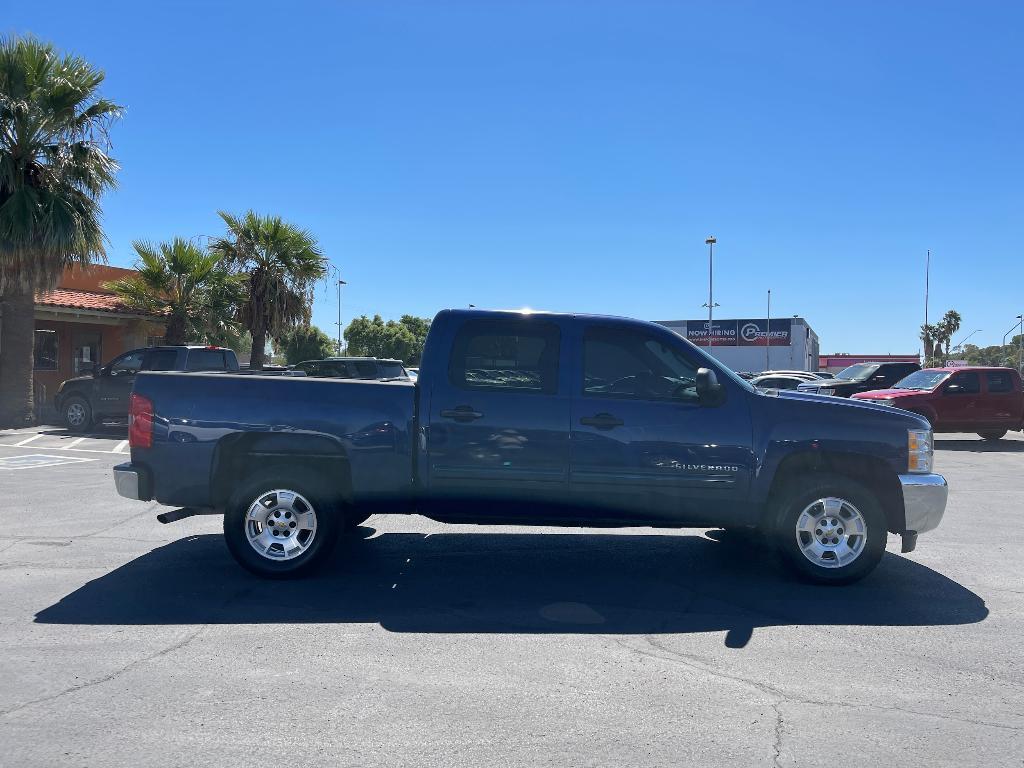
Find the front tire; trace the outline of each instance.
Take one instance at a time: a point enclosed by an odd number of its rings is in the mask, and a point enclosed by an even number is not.
[[[344,506],[314,473],[299,467],[288,466],[271,469],[245,480],[232,495],[224,514],[224,536],[228,549],[240,565],[256,575],[267,578],[295,578],[310,573],[326,560],[344,526]]]
[[[773,533],[776,546],[785,563],[803,579],[814,583],[835,585],[848,584],[863,578],[877,566],[884,552],[887,536],[886,517],[877,496],[868,488],[843,476],[822,474],[795,481],[779,495]]]
[[[61,406],[61,415],[68,430],[74,432],[88,432],[92,426],[93,422],[92,410],[89,404],[84,398],[74,396],[68,398]]]
[[[1007,430],[989,430],[978,432],[979,436],[984,440],[989,441],[996,441],[1002,439],[1007,434]]]

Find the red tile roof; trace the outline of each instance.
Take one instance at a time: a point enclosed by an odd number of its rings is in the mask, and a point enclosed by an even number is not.
[[[38,293],[35,299],[36,305],[63,307],[67,308],[128,314],[143,316],[149,314],[126,307],[115,294],[58,288],[51,291]]]

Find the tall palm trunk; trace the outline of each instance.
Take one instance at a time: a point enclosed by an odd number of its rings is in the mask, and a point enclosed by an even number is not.
[[[34,296],[32,292],[13,288],[0,298],[0,428],[28,426],[34,422],[33,390]]]
[[[262,370],[265,362],[265,349],[267,334],[266,328],[261,328],[252,330],[252,345],[250,361],[250,368],[256,370]]]

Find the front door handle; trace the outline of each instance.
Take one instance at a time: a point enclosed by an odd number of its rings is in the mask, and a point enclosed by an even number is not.
[[[581,425],[590,426],[600,429],[609,429],[624,425],[623,421],[612,415],[607,413],[599,413],[590,417],[583,417],[579,420]]]
[[[469,422],[483,417],[482,413],[475,410],[470,405],[460,405],[453,409],[441,410],[440,415],[441,417],[454,420],[458,422]]]

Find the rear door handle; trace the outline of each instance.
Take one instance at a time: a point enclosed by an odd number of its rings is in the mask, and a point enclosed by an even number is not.
[[[609,429],[624,425],[623,421],[612,415],[607,413],[599,413],[590,417],[583,417],[579,420],[581,425],[590,426],[600,429]]]
[[[451,419],[460,422],[469,422],[481,418],[484,414],[475,410],[470,405],[461,405],[454,408],[440,411],[440,416],[447,419]]]

